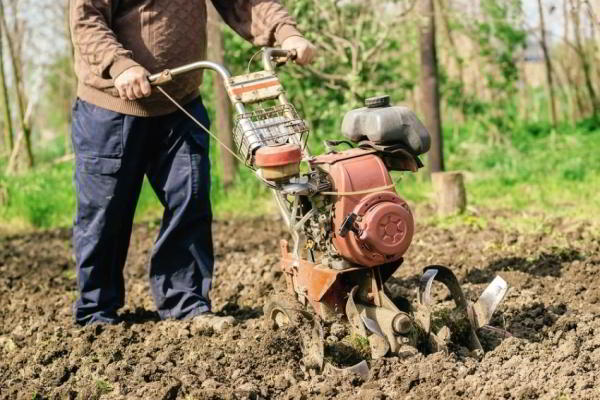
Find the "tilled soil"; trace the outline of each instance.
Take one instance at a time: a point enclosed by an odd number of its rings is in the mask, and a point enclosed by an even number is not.
[[[474,300],[496,273],[502,275],[512,286],[493,323],[507,329],[514,336],[504,339],[486,335],[484,342],[487,351],[482,357],[456,345],[448,354],[404,354],[370,362],[370,375],[366,381],[357,376],[307,375],[300,368],[302,353],[297,333],[293,329],[274,331],[265,327],[261,308],[269,296],[283,285],[277,257],[279,239],[287,236],[277,218],[218,222],[214,225],[217,265],[212,297],[215,311],[236,317],[237,324],[221,333],[196,328],[190,321],[159,321],[148,290],[146,265],[156,229],[153,224],[138,225],[135,230],[126,269],[127,305],[122,311],[125,321],[115,326],[76,327],[72,322],[71,305],[76,296],[74,269],[68,229],[0,238],[0,398],[113,399],[229,399],[262,398],[293,399],[422,399],[426,398],[583,399],[600,399],[600,236],[590,223],[565,221],[541,216],[532,233],[520,233],[505,222],[513,218],[510,212],[487,212],[480,218],[453,226],[419,225],[405,262],[387,285],[393,294],[414,298],[415,286],[422,267],[431,264],[449,265],[456,273],[467,295]]]

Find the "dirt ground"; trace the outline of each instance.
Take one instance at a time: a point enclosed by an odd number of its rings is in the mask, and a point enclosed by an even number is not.
[[[234,399],[257,398],[290,399],[498,399],[600,399],[600,236],[589,224],[539,216],[540,223],[525,234],[510,225],[511,212],[486,212],[482,217],[454,226],[435,224],[419,225],[404,264],[389,282],[390,292],[414,297],[415,283],[423,266],[435,263],[449,265],[457,274],[468,296],[475,299],[497,272],[512,285],[493,322],[510,330],[514,337],[485,341],[487,352],[481,358],[458,347],[448,354],[409,354],[370,362],[370,376],[365,381],[357,376],[304,375],[298,363],[302,356],[297,337],[290,331],[273,331],[265,328],[261,309],[268,296],[283,285],[278,265],[278,240],[285,236],[276,217],[214,223],[217,259],[216,274],[212,297],[215,311],[235,316],[238,324],[221,333],[198,329],[190,322],[158,321],[148,288],[146,266],[156,229],[155,224],[138,225],[134,231],[127,268],[127,305],[122,311],[126,322],[113,326],[75,327],[71,318],[71,305],[76,295],[74,269],[70,246],[70,230],[61,230],[0,238],[0,398],[14,399],[125,399]]]

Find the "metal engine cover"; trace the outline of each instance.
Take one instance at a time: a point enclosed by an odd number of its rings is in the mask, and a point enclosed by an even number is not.
[[[407,203],[395,194],[387,192],[368,194],[358,205],[353,212],[362,218],[358,224],[360,234],[355,239],[365,255],[372,259],[387,262],[395,260],[404,254],[410,245],[414,231],[414,220]]]
[[[406,202],[399,197],[393,187],[371,192],[370,190],[389,186],[393,183],[384,162],[370,150],[352,149],[345,151],[316,157],[312,163],[329,174],[335,192],[339,193],[334,199],[332,242],[339,254],[351,263],[367,267],[371,267],[395,261],[401,258],[411,243],[414,231],[414,222],[412,214]],[[340,230],[346,219],[352,213],[356,214],[355,230],[341,236]],[[354,192],[364,192],[357,194],[347,194]]]

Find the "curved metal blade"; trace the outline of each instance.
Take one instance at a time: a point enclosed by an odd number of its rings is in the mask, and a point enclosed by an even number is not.
[[[390,349],[390,345],[386,337],[377,335],[378,334],[373,334],[368,337],[370,350],[371,350],[371,355],[373,359],[379,359],[383,357],[388,353]]]
[[[437,265],[432,266],[424,268],[424,275],[433,270],[437,271],[434,276],[435,280],[436,280],[444,284],[449,290],[454,301],[457,306],[466,309],[468,305],[466,299],[458,281],[455,275],[449,268],[443,266]]]
[[[448,289],[458,309],[463,311],[465,314],[465,318],[470,322],[469,347],[472,350],[484,350],[475,331],[476,327],[472,317],[471,316],[472,312],[470,311],[475,309],[467,302],[466,298],[454,273],[449,268],[438,265],[432,265],[434,266],[429,266],[424,269],[424,276],[429,276],[433,275],[433,280],[436,280],[444,284]],[[424,297],[424,301],[431,300]],[[429,271],[436,271],[436,273],[431,272]]]
[[[477,301],[473,306],[475,314],[474,323],[476,329],[480,328],[489,323],[494,312],[507,293],[509,287],[506,281],[499,276],[496,276],[492,282],[485,289]]]
[[[420,304],[425,305],[431,305],[431,290],[432,284],[438,272],[438,269],[427,267],[431,269],[425,269],[423,274],[420,279],[419,283],[418,300]]]
[[[377,321],[374,320],[366,316],[365,312],[363,310],[363,312],[360,316],[365,326],[366,326],[369,331],[382,337],[385,337],[385,335],[381,329]]]
[[[342,375],[346,374],[351,373],[355,374],[359,376],[364,380],[367,380],[369,376],[369,368],[367,362],[363,360],[359,363],[347,368],[338,368],[329,363],[325,365],[325,369],[324,370],[325,374],[336,375]]]
[[[346,304],[346,315],[353,331],[353,333],[357,334],[361,336],[366,337],[367,333],[363,323],[360,316],[358,309],[354,301],[354,297],[358,289],[358,285],[352,288],[352,289],[349,295],[348,300]]]
[[[304,334],[302,338],[303,362],[308,369],[314,369],[321,371],[323,367],[324,359],[324,333],[321,324],[315,319],[313,319],[312,327],[310,333]]]
[[[366,316],[364,311],[360,315],[363,322],[367,329],[374,334],[368,337],[370,349],[371,349],[371,355],[373,359],[378,359],[383,357],[389,352],[390,348],[390,344],[387,339],[385,335],[379,326],[378,322]]]

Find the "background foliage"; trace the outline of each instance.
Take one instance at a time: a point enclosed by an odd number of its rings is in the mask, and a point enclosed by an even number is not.
[[[549,19],[562,11],[564,29],[549,30],[549,48],[555,75],[559,120],[555,123],[551,117],[538,22],[525,11],[526,1],[483,0],[472,2],[457,0],[437,0],[437,30],[446,160],[448,169],[465,171],[471,212],[476,213],[478,207],[510,208],[536,210],[583,217],[600,210],[600,204],[596,192],[600,179],[600,117],[594,106],[594,92],[600,91],[600,38],[595,10],[591,2],[572,0],[544,0],[542,10]],[[418,28],[419,18],[414,1],[342,1],[296,0],[285,3],[299,22],[301,30],[319,47],[320,56],[312,67],[305,69],[292,65],[281,69],[281,78],[293,102],[311,125],[310,149],[315,153],[323,150],[322,140],[338,137],[341,120],[346,112],[361,105],[366,96],[389,94],[394,103],[407,105],[420,113]],[[70,224],[74,208],[69,129],[70,109],[75,87],[70,50],[63,22],[65,3],[53,2],[56,10],[44,20],[55,25],[52,35],[57,46],[43,58],[24,50],[21,59],[28,99],[35,98],[32,134],[36,167],[28,170],[23,154],[19,156],[17,174],[0,173],[0,225],[16,227],[47,227]],[[213,144],[213,204],[217,215],[249,215],[274,211],[267,192],[245,168],[238,168],[235,184],[226,190],[221,183],[220,150]],[[235,73],[243,73],[249,68],[248,62],[256,50],[226,27],[224,31],[226,65]],[[24,34],[19,40],[25,44],[36,35],[39,20],[17,10],[27,2],[8,1],[7,8],[8,25],[2,37],[17,37],[12,27],[21,23]],[[423,175],[394,175],[400,193],[414,203],[428,202],[431,195],[429,183]],[[138,218],[156,217],[162,212],[149,187],[145,186],[138,207]],[[213,77],[207,74],[201,91],[213,117]],[[0,151],[0,171],[5,171],[10,152],[5,142]],[[6,59],[8,91],[15,91],[14,77]],[[39,99],[32,95],[35,84],[43,76]],[[586,80],[586,67],[592,83],[591,90]],[[255,61],[250,66],[254,71],[260,67]]]

